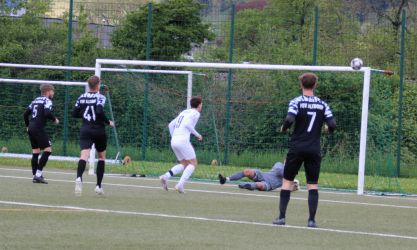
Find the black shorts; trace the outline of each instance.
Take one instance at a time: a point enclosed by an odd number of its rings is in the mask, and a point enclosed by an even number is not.
[[[80,149],[82,150],[87,149],[91,149],[93,142],[95,145],[95,147],[98,152],[102,152],[106,150],[107,144],[107,137],[106,133],[104,129],[92,129],[82,128],[80,132]]]
[[[32,149],[38,149],[36,148],[44,149],[50,147],[52,144],[49,137],[46,132],[47,131],[41,130],[33,130],[29,129],[28,133]]]
[[[317,184],[319,179],[321,160],[321,155],[316,153],[297,152],[293,152],[289,151],[287,155],[284,170],[284,178],[287,180],[293,181],[299,170],[304,162],[305,175],[306,175],[307,184]]]

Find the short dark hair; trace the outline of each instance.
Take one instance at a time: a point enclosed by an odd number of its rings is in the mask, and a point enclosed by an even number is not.
[[[87,81],[88,83],[89,88],[91,89],[95,89],[100,82],[100,78],[98,76],[94,75],[92,76],[90,76]]]
[[[318,78],[314,73],[305,73],[301,75],[300,74],[299,79],[302,85],[305,89],[313,89],[317,82]]]
[[[42,84],[40,87],[41,94],[45,94],[47,92],[51,90],[54,90],[54,86],[49,84]]]
[[[192,108],[197,108],[202,102],[202,97],[200,96],[193,96],[190,101],[190,104]]]

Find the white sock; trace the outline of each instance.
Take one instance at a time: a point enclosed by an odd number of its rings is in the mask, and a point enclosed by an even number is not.
[[[178,184],[179,185],[184,185],[187,180],[188,180],[194,171],[195,170],[195,166],[191,164],[189,164],[185,169],[182,175]]]
[[[38,170],[36,172],[36,177],[41,177],[42,175],[42,171]]]
[[[76,181],[81,182],[82,181],[80,177],[78,177],[77,176]]]
[[[184,166],[181,164],[177,164],[179,165],[176,165],[170,169],[171,170],[167,172],[163,175],[167,178],[166,179],[172,178],[171,177],[180,173],[184,171]],[[170,172],[172,172],[173,175],[172,176]]]

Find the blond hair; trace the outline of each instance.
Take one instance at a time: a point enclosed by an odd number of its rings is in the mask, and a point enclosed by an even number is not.
[[[54,86],[49,84],[42,84],[40,87],[41,94],[45,94],[47,92],[51,90],[54,90]]]

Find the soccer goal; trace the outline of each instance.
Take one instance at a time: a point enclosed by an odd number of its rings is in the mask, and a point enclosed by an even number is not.
[[[239,159],[245,159],[249,161],[260,158],[269,158],[269,162],[282,159],[285,154],[288,137],[278,134],[274,126],[278,126],[285,115],[289,99],[299,93],[297,75],[304,71],[316,72],[319,76],[321,82],[340,81],[344,85],[338,84],[347,91],[353,92],[343,94],[358,99],[345,105],[332,107],[338,122],[339,132],[324,141],[325,155],[323,165],[326,170],[331,171],[333,167],[342,169],[348,165],[356,165],[357,181],[356,192],[360,195],[364,194],[365,180],[365,167],[369,160],[381,157],[372,155],[372,159],[367,160],[368,124],[368,115],[370,95],[371,68],[363,67],[357,70],[344,66],[316,66],[216,63],[179,62],[126,60],[96,59],[95,74],[100,75],[103,71],[103,67],[107,65],[141,66],[148,68],[160,68],[191,69],[204,72],[210,77],[199,88],[194,82],[194,90],[201,94],[211,108],[211,112],[220,120],[220,125],[213,132],[213,127],[209,125],[211,121],[202,122],[202,134],[217,134],[221,129],[220,141],[222,148],[227,148],[231,164],[239,164]],[[332,98],[338,98],[339,89],[330,90],[331,84],[325,84],[317,90],[319,96],[325,92],[324,99],[332,106]],[[196,146],[200,154],[203,158],[207,148]],[[208,89],[207,85],[214,86],[214,81],[223,82],[213,87],[221,90]],[[281,150],[281,154],[267,154],[263,152],[272,152]],[[210,120],[211,114],[204,116],[204,111],[201,118]],[[227,79],[229,72],[232,76],[227,88]],[[232,94],[227,94],[228,88],[233,88]],[[230,110],[224,110],[220,106],[229,106]],[[355,171],[353,167],[345,171],[350,172]],[[159,122],[166,123],[168,119],[163,119]],[[227,98],[219,97],[219,92]],[[350,114],[354,108],[358,112]],[[352,127],[345,127],[348,122]],[[323,176],[322,181],[329,181]],[[384,152],[379,149],[371,151]],[[288,81],[292,84],[283,84]]]
[[[54,154],[51,159],[59,160],[74,161],[78,160],[79,149],[78,148],[79,121],[71,118],[70,113],[73,105],[78,96],[83,92],[89,90],[85,81],[64,81],[10,78],[15,72],[25,71],[28,77],[40,77],[57,78],[57,75],[62,77],[64,73],[70,71],[75,75],[74,78],[85,79],[96,70],[94,67],[84,67],[41,65],[18,64],[0,63],[0,76],[8,78],[0,78],[2,90],[0,101],[1,109],[0,115],[3,121],[3,125],[0,131],[1,135],[0,144],[2,148],[1,156],[8,157],[28,158],[30,155],[24,153],[28,151],[27,144],[28,140],[24,131],[24,125],[16,126],[22,123],[22,115],[26,107],[35,97],[39,95],[39,84],[50,84],[55,85],[54,109],[61,122],[59,126],[48,125],[47,129],[54,144],[53,146]],[[136,69],[123,67],[121,68],[103,68],[102,72],[110,72],[115,76],[134,74],[137,77],[128,83],[132,85],[137,84],[144,84],[140,80],[146,78],[146,75],[158,74],[159,75],[179,75],[187,87],[185,91],[188,99],[191,95],[192,87],[192,71],[141,69]],[[118,133],[118,120],[123,119],[124,114],[117,109],[113,110],[112,101],[108,92],[107,94],[108,104],[105,108],[110,118],[116,122],[116,126],[108,131],[109,139],[108,156],[115,156],[106,161],[112,163],[120,163],[122,150],[120,144]],[[104,85],[109,86],[111,95],[120,93],[119,81],[121,77],[114,81],[101,81]],[[89,174],[94,174],[94,170],[95,154],[93,149],[89,161]],[[186,99],[184,98],[183,102],[185,107]],[[64,125],[65,118],[67,120]]]

